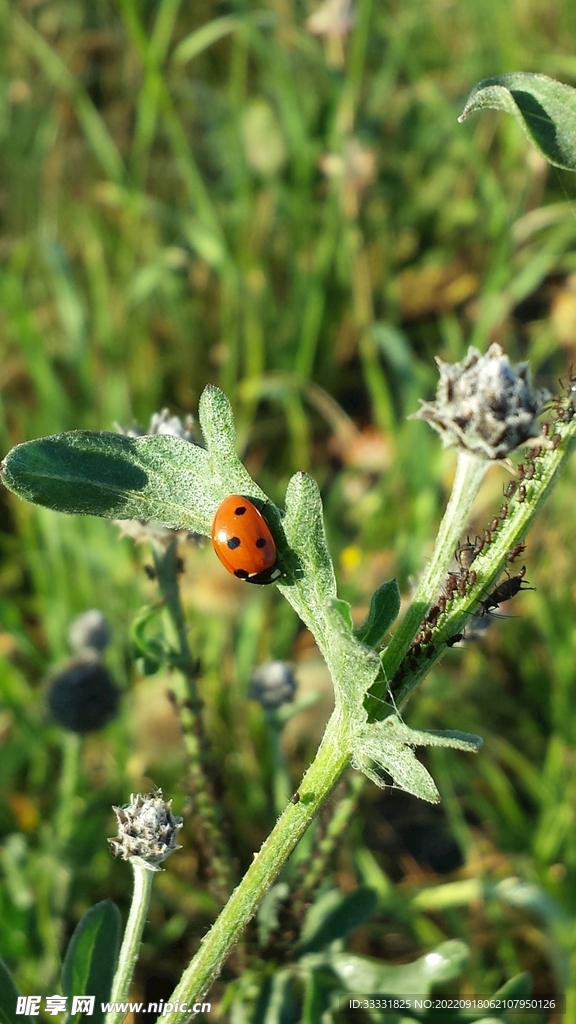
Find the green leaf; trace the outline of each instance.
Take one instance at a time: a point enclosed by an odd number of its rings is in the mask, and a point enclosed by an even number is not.
[[[527,972],[523,972],[516,975],[504,983],[494,994],[493,999],[515,999],[526,998],[532,995],[533,988],[531,975]]]
[[[342,599],[336,598],[332,598],[330,603],[332,608],[337,612],[341,619],[347,633],[351,633],[353,630],[353,623],[350,603]]]
[[[4,484],[21,498],[65,513],[88,514],[120,519],[157,520],[171,528],[181,528],[209,535],[213,517],[222,497],[208,470],[206,450],[181,438],[168,435],[145,436],[134,438],[107,432],[76,431],[22,443],[12,449],[4,460],[1,476]]]
[[[413,748],[419,746],[441,746],[476,752],[482,744],[482,737],[456,731],[427,731],[410,729],[397,715],[391,715],[384,721],[369,723],[359,730],[355,738],[353,757],[353,766],[359,769],[380,787],[385,787],[385,782],[371,765],[374,764],[389,774],[397,787],[418,797],[433,803],[439,802],[440,798],[437,788],[428,771],[414,755]]]
[[[458,939],[445,942],[412,963],[394,966],[345,952],[331,951],[309,956],[310,966],[328,966],[336,973],[347,991],[358,993],[378,993],[382,995],[422,994],[427,996],[434,985],[445,983],[459,976],[462,972],[468,957],[468,947]]]
[[[473,113],[486,108],[502,110],[511,114],[518,120],[527,136],[547,160],[555,166],[576,172],[576,89],[554,80],[544,75],[527,73],[513,73],[482,80],[472,92],[459,119],[460,123]]]
[[[273,975],[265,978],[254,1013],[250,1018],[251,1024],[299,1024],[300,1018],[292,974],[289,970],[284,969],[275,971]]]
[[[95,996],[94,1012],[88,1019],[94,1024],[98,1024],[104,1018],[99,1003],[109,1000],[118,953],[121,930],[121,918],[119,910],[111,900],[104,900],[89,909],[80,920],[72,936],[64,958],[61,981],[63,993],[69,997],[83,995]],[[80,1012],[68,1021],[78,1021],[84,1016]]]
[[[17,1002],[20,993],[9,969],[0,956],[0,1020],[1,1024],[32,1024],[32,1018],[23,1014],[16,1014]]]
[[[375,648],[379,645],[397,617],[400,610],[400,594],[397,581],[393,579],[384,583],[372,594],[369,611],[366,619],[363,624],[354,631],[358,640],[367,646]]]
[[[375,890],[365,885],[361,885],[346,896],[337,890],[331,890],[316,901],[309,910],[304,923],[301,938],[296,948],[298,956],[319,951],[336,940],[343,938],[366,921],[377,908],[377,894]]]

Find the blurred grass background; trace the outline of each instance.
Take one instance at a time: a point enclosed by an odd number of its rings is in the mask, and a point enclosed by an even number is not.
[[[235,406],[241,451],[250,470],[278,505],[293,471],[307,469],[320,481],[341,590],[360,616],[374,587],[394,574],[407,596],[433,541],[455,462],[424,424],[405,419],[435,389],[434,357],[460,359],[468,347],[498,341],[514,360],[529,358],[539,381],[551,387],[576,359],[576,179],[548,168],[508,117],[486,114],[459,127],[456,119],[471,88],[484,77],[520,70],[544,72],[575,84],[576,8],[568,1],[358,0],[348,21],[345,7],[284,0],[184,4],[176,0],[1,0],[2,67],[0,82],[0,429],[2,450],[42,434],[143,423],[165,405],[181,416],[194,410],[206,382],[221,385]],[[355,940],[360,951],[395,962],[410,960],[443,938],[463,937],[472,950],[462,990],[486,994],[521,969],[531,971],[537,991],[575,991],[576,907],[576,652],[573,470],[562,481],[527,545],[527,576],[537,590],[515,601],[514,617],[491,629],[483,642],[450,652],[413,701],[406,718],[417,727],[469,729],[487,739],[479,757],[433,751],[427,755],[444,799],[434,811],[398,793],[368,791],[335,860],[336,881],[347,890],[363,879],[380,891],[380,912]],[[141,569],[147,554],[106,522],[62,517],[2,494],[0,771],[1,951],[25,992],[53,991],[61,942],[90,903],[111,896],[127,911],[128,869],[111,861],[104,838],[115,830],[109,808],[151,779],[184,804],[183,760],[165,678],[137,676],[127,634],[136,611],[156,593]],[[324,700],[286,729],[285,747],[295,787],[313,752],[329,707],[329,684],[311,641],[273,589],[246,588],[226,575],[210,549],[189,544],[183,581],[219,791],[238,860],[244,867],[274,821],[271,747],[260,707],[245,698],[253,667],[271,657],[294,660],[301,688],[323,692]],[[125,692],[121,719],[82,742],[73,817],[63,764],[74,764],[76,741],[46,720],[43,683],[49,668],[66,657],[66,627],[75,613],[101,607],[116,631],[108,662]],[[167,994],[215,913],[188,827],[182,851],[157,881],[138,981],[139,992]],[[495,467],[487,479],[471,531],[485,527],[501,505],[505,472]]]

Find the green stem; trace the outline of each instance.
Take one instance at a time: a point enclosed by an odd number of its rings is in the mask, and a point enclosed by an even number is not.
[[[440,527],[432,556],[413,600],[400,626],[383,657],[383,666],[389,681],[393,677],[422,620],[440,591],[456,548],[467,525],[472,507],[484,475],[491,463],[459,451],[456,473],[450,498]]]
[[[147,916],[153,879],[155,871],[142,863],[136,863],[133,859],[131,863],[134,874],[134,886],[131,907],[125,931],[111,993],[111,1002],[122,1002],[127,1000],[140,948],[142,935]],[[105,1024],[121,1024],[125,1016],[125,1010],[110,1010],[106,1016]]]
[[[167,548],[158,543],[151,544],[159,590],[166,603],[166,609],[173,629],[175,643],[170,662],[179,672],[174,678],[174,685],[187,755],[190,785],[194,798],[195,810],[200,829],[200,840],[203,854],[210,866],[212,874],[211,887],[220,904],[224,903],[232,888],[233,871],[230,856],[225,844],[216,811],[217,805],[206,776],[202,741],[203,729],[201,713],[202,706],[197,687],[197,665],[188,644],[186,622],[180,595],[176,542],[172,541]]]
[[[306,774],[299,788],[299,800],[297,804],[290,803],[256,856],[246,874],[217,920],[205,937],[197,953],[185,971],[177,987],[169,998],[169,1002],[186,1003],[189,1007],[205,993],[217,975],[246,924],[251,919],[261,900],[349,762],[342,719],[334,713],[331,718],[316,757]],[[191,1017],[191,1009],[183,1011],[179,1008],[163,1017],[163,1024],[183,1024]]]

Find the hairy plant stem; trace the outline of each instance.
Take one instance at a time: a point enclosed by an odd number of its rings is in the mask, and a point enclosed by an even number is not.
[[[125,1002],[128,998],[134,970],[138,958],[143,930],[146,920],[155,870],[143,864],[131,860],[134,876],[134,886],[131,906],[121,948],[110,997],[111,1002]],[[106,1024],[121,1024],[126,1014],[124,1010],[109,1010],[105,1020]]]
[[[230,856],[224,840],[217,814],[217,805],[207,777],[203,757],[203,729],[201,715],[202,706],[197,687],[197,664],[191,653],[187,637],[187,628],[181,600],[178,578],[179,570],[176,541],[172,540],[167,547],[156,542],[152,542],[152,551],[159,590],[166,603],[165,607],[174,631],[171,665],[178,670],[174,678],[174,687],[188,761],[188,772],[195,813],[198,822],[203,853],[211,872],[210,887],[222,906],[233,888],[233,870]]]
[[[347,725],[344,717],[336,710],[329,722],[317,755],[299,787],[299,803],[289,804],[216,922],[208,933],[169,1001],[189,1006],[184,1012],[179,1007],[166,1016],[165,1024],[185,1024],[193,1012],[192,1003],[204,995],[287,858],[349,763]],[[383,665],[389,680],[394,675],[431,604],[440,593],[455,550],[467,525],[472,506],[489,463],[459,452],[453,489],[439,531],[434,551],[414,599],[390,645],[383,655]],[[561,444],[544,452],[537,474],[523,489],[524,495],[510,503],[508,518],[500,523],[496,538],[478,560],[479,580],[460,602],[454,600],[454,617],[463,616],[478,601],[482,586],[490,583],[503,569],[510,549],[524,533],[550,490],[568,456],[576,435],[576,417],[569,423],[558,423]],[[397,692],[399,702],[403,702],[446,647],[441,643],[434,648],[434,656],[421,671],[410,675]],[[320,649],[324,648],[322,632],[314,630]],[[314,610],[306,609],[316,626]]]
[[[388,678],[392,678],[416,633],[420,623],[441,589],[455,550],[467,525],[472,506],[484,476],[491,463],[459,451],[452,492],[440,527],[432,555],[409,608],[383,657],[383,666]]]
[[[190,1018],[194,1001],[200,999],[217,976],[224,962],[273,881],[349,763],[344,725],[340,716],[333,712],[316,757],[303,779],[298,791],[300,796],[298,803],[289,803],[276,825],[254,859],[252,864],[215,923],[203,939],[199,950],[186,969],[177,987],[168,999],[172,1003],[187,1003],[189,1010],[175,1009],[163,1018],[164,1024],[182,1024]]]

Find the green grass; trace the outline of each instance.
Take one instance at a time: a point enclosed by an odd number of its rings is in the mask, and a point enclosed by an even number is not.
[[[470,342],[483,349],[495,339],[551,386],[576,357],[576,330],[559,326],[560,301],[573,310],[576,189],[572,176],[544,169],[511,119],[494,114],[456,124],[467,93],[481,78],[519,69],[573,77],[576,13],[572,4],[469,2],[359,3],[342,68],[330,63],[329,48],[304,30],[309,4],[79,2],[0,5],[1,33],[6,59],[1,88],[0,239],[0,432],[3,451],[25,439],[74,428],[113,429],[167,406],[180,415],[194,410],[205,383],[218,383],[233,401],[242,453],[252,473],[279,505],[290,473],[305,467],[321,484],[343,595],[361,608],[378,582],[395,574],[405,594],[427,558],[455,463],[424,424],[405,421],[435,386],[434,356],[459,359]],[[158,699],[150,722],[128,639],[136,609],[155,596],[140,567],[148,556],[107,523],[63,517],[24,506],[4,493],[2,503],[0,785],[2,952],[25,992],[54,991],[60,933],[51,924],[59,872],[69,870],[69,890],[59,911],[64,935],[92,902],[112,895],[126,912],[128,868],[109,859],[104,838],[114,829],[109,808],[151,779],[184,806],[183,758],[167,756],[175,737],[169,702]],[[461,728],[486,736],[479,757],[437,751],[429,761],[443,793],[442,817],[466,864],[448,879],[477,879],[486,885],[485,902],[468,896],[435,909],[433,894],[446,879],[418,871],[395,844],[373,847],[358,825],[341,841],[336,877],[348,889],[361,879],[381,886],[380,914],[355,940],[362,951],[391,960],[413,958],[440,939],[461,937],[471,945],[466,990],[486,993],[520,970],[530,970],[540,990],[575,991],[572,926],[554,915],[557,904],[573,919],[576,894],[574,731],[574,470],[558,488],[527,549],[528,577],[537,590],[514,602],[514,619],[492,626],[485,641],[449,653],[408,708],[408,721],[418,727]],[[271,750],[263,716],[245,697],[252,667],[269,657],[293,658],[305,677],[311,653],[292,613],[272,591],[245,594],[226,579],[209,550],[186,546],[184,585],[214,767],[236,857],[244,868],[274,821]],[[121,720],[83,742],[71,841],[58,848],[60,768],[68,740],[44,716],[43,679],[66,654],[65,628],[75,613],[100,606],[115,628],[109,663],[126,692]],[[216,912],[194,844],[193,817],[184,831],[184,849],[157,882],[138,984],[158,974],[174,981]],[[312,754],[320,710],[292,738],[289,760],[294,786]],[[481,531],[500,507],[505,473],[495,468],[486,482],[475,528]],[[365,183],[326,175],[325,155],[351,160],[365,150]],[[365,468],[349,440],[369,426],[380,432],[381,460]],[[533,885],[532,903],[503,899],[490,887],[513,875]],[[362,812],[372,824],[377,810],[367,792]],[[378,805],[379,817],[395,814],[393,798]]]

